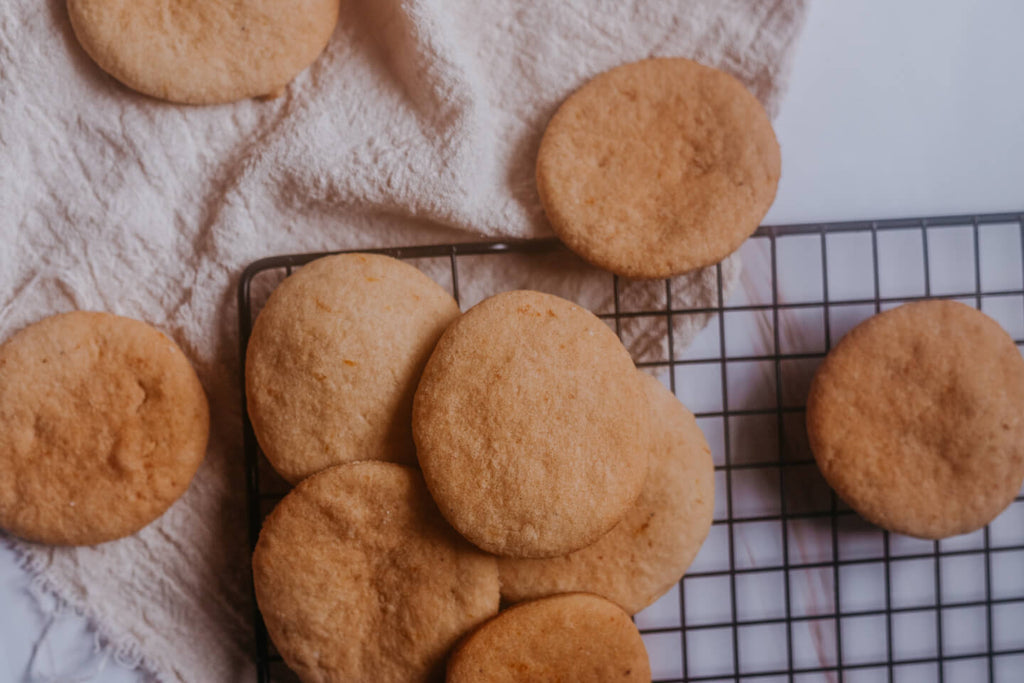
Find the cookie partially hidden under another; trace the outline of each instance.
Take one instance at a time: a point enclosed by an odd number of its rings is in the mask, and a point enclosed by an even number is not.
[[[372,681],[382,683],[407,683],[435,680],[442,674],[446,654],[461,635],[497,613],[499,605],[496,559],[471,546],[444,522],[427,491],[420,474],[412,468],[384,462],[361,462],[335,466],[303,481],[277,505],[264,523],[253,558],[253,575],[257,600],[269,634],[287,664],[305,681]]]
[[[627,64],[598,75],[570,96],[560,107],[546,128],[538,154],[536,177],[541,202],[556,234],[575,252],[594,265],[631,278],[664,278],[717,263],[738,248],[755,230],[773,202],[780,174],[780,150],[763,105],[736,79],[723,72],[684,58],[655,58]]]
[[[872,317],[851,330],[827,356],[814,377],[808,398],[806,418],[810,445],[824,477],[839,495],[865,519],[888,530],[928,539],[937,539],[973,531],[989,523],[1017,496],[1024,478],[1024,360],[1010,336],[991,318],[965,304],[938,300],[907,304]]]
[[[21,330],[0,347],[0,527],[24,539],[50,544],[91,545],[132,534],[157,518],[185,492],[205,454],[209,428],[209,410],[204,391],[189,361],[173,341],[146,323],[106,313],[76,312],[49,317]]]
[[[639,632],[626,613],[613,603],[594,595],[577,593],[560,595],[514,606],[483,625],[464,639],[449,658],[446,683],[521,683],[529,681],[573,681],[577,683],[639,682],[648,683],[652,678],[647,652]]]
[[[455,321],[443,334],[425,369],[414,400],[413,430],[424,478],[443,515],[461,534],[486,551],[510,557],[550,557],[568,553],[594,542],[619,522],[639,496],[648,468],[651,412],[631,358],[616,336],[599,318],[577,305],[559,297],[532,291],[511,291],[484,300]]]
[[[187,104],[211,104],[279,94],[297,74],[311,64],[324,49],[337,23],[340,0],[266,0],[255,2],[227,0],[68,0],[67,5],[72,27],[81,46],[103,70],[133,90],[161,99]]]
[[[314,260],[286,279],[275,289],[254,324],[246,354],[246,404],[258,442],[275,469],[292,484],[332,464],[381,458],[416,465],[411,423],[413,396],[423,368],[443,330],[460,314],[457,303],[446,291],[413,266],[390,257],[368,254],[343,254]]]
[[[546,559],[521,559],[499,558],[502,597],[513,603],[560,593],[583,591],[600,595],[615,602],[630,614],[635,614],[652,603],[679,581],[695,557],[711,527],[714,503],[714,469],[709,447],[692,414],[658,380],[637,370],[643,381],[653,414],[650,469],[640,497],[622,521],[593,544],[566,556]]]

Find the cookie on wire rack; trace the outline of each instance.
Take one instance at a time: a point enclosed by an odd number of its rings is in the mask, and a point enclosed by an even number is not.
[[[501,293],[474,306],[444,332],[425,369],[414,400],[413,427],[418,457],[426,482],[446,519],[473,543],[494,554],[516,557],[553,557],[587,546],[618,523],[639,496],[648,469],[650,411],[632,359],[615,334],[599,318],[572,302],[544,293],[524,290]]]
[[[973,531],[986,525],[1014,500],[1024,479],[1024,360],[1010,336],[991,317],[955,301],[932,300],[907,304],[869,318],[849,332],[830,352],[814,376],[807,402],[806,422],[811,450],[826,480],[849,505],[868,521],[891,531],[927,539],[937,539]]]
[[[385,256],[369,254],[342,254],[314,260],[284,280],[273,292],[254,324],[245,359],[247,407],[257,439],[272,466],[291,484],[333,464],[384,457],[404,464],[416,464],[411,428],[412,400],[421,371],[442,331],[460,314],[457,303],[444,289],[408,263]]]
[[[595,77],[566,99],[546,127],[538,154],[536,176],[539,198],[555,232],[569,248],[594,265],[631,278],[665,278],[717,263],[734,251],[752,234],[773,202],[781,170],[780,152],[769,118],[759,101],[733,76],[684,58],[653,58],[620,66]]]
[[[73,30],[83,49],[103,70],[128,87],[152,97],[186,104],[212,104],[280,94],[294,77],[313,62],[324,49],[338,20],[340,0],[267,0],[262,2],[158,0],[68,0],[67,7]]]
[[[695,557],[711,527],[714,504],[714,470],[710,449],[692,414],[654,377],[639,371],[653,412],[650,469],[640,497],[622,521],[593,544],[562,557],[543,559],[498,558],[502,597],[511,603],[567,592],[586,592],[600,595],[618,604],[629,614],[635,614],[651,604],[678,582]]]
[[[436,680],[443,672],[444,658],[459,637],[498,612],[499,594],[496,560],[472,546],[451,529],[438,512],[417,470],[388,462],[360,462],[335,466],[304,480],[279,503],[264,522],[253,558],[253,576],[257,601],[271,638],[286,662],[304,681],[373,681],[399,683]]]
[[[468,635],[449,657],[446,683],[473,683],[479,681],[494,683],[512,683],[522,681],[573,681],[579,683],[650,682],[651,672],[647,652],[639,632],[626,613],[613,603],[594,595],[575,593],[555,596],[513,606]]]
[[[104,312],[74,312],[48,317],[19,331],[0,347],[0,527],[26,540],[60,545],[91,545],[132,534],[163,514],[186,490],[205,455],[209,429],[209,410],[205,393],[188,359],[173,341],[146,323]]]

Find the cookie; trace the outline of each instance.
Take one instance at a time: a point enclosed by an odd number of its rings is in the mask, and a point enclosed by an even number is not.
[[[19,331],[0,348],[0,527],[29,541],[65,545],[92,545],[132,534],[163,514],[185,491],[205,454],[209,428],[209,410],[204,391],[189,361],[174,342],[146,323],[106,313],[76,312],[48,317]]]
[[[891,531],[927,539],[937,539],[973,531],[993,520],[1016,496],[1024,479],[1024,361],[1011,337],[990,317],[962,303],[935,300],[904,305],[870,318],[851,330],[827,356],[815,374],[808,396],[806,420],[810,446],[823,475],[839,496],[868,521]]]
[[[187,104],[211,104],[279,94],[295,76],[313,62],[325,47],[338,20],[340,0],[269,0],[264,2],[155,0],[68,0],[67,7],[73,29],[82,48],[103,70],[133,90],[161,99]]]
[[[264,523],[252,561],[256,598],[271,638],[287,664],[305,681],[371,681],[384,683],[434,680],[442,674],[445,656],[460,636],[498,612],[499,600],[496,560],[468,544],[443,521],[416,469],[385,462],[361,462],[336,466],[304,480],[277,505]]]
[[[678,582],[695,557],[711,526],[714,503],[714,470],[709,447],[692,414],[656,379],[640,371],[654,416],[649,473],[640,497],[622,521],[593,544],[566,556],[547,559],[498,559],[502,597],[511,603],[567,592],[584,592],[598,594],[616,603],[631,615],[651,604]]]
[[[720,71],[683,58],[655,58],[627,64],[598,75],[570,96],[559,108],[545,130],[538,154],[536,173],[538,196],[555,232],[568,247],[594,265],[631,278],[664,278],[716,263],[738,248],[754,231],[772,204],[780,175],[780,151],[768,117],[761,104],[738,80]]]
[[[521,604],[508,609],[473,632],[455,649],[448,662],[446,683],[468,683],[482,681],[490,683],[508,683],[530,681],[572,681],[576,683],[649,682],[651,678],[649,659],[639,632],[626,613],[613,603],[594,595],[576,593],[555,596]]]
[[[595,541],[620,521],[639,495],[648,469],[650,415],[643,388],[629,355],[613,332],[596,316],[565,299],[534,291],[511,291],[484,300],[454,322],[442,336],[425,369],[413,403],[413,429],[418,458],[428,486],[445,517],[466,538],[491,553],[515,557],[549,557],[571,552]]]
[[[421,372],[440,334],[459,313],[457,302],[442,288],[412,266],[384,255],[344,254],[314,260],[290,276],[274,290],[253,327],[246,354],[246,390],[248,411],[259,443],[273,467],[291,484],[330,465],[358,460],[384,458],[408,464],[416,464],[411,428],[412,399]]]

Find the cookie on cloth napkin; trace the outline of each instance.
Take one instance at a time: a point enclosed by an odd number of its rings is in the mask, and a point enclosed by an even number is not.
[[[640,494],[649,465],[650,413],[643,387],[629,353],[605,323],[585,309],[560,297],[521,289],[492,296],[470,309],[447,329],[430,357],[415,395],[412,427],[425,480],[446,519],[465,537],[488,552],[513,557],[553,557],[589,545],[619,522]]]
[[[399,683],[435,680],[443,670],[444,658],[459,637],[498,612],[499,596],[496,560],[472,546],[451,529],[438,512],[417,470],[388,462],[360,462],[334,466],[304,480],[278,504],[264,522],[253,558],[253,574],[257,601],[270,636],[286,662],[304,681],[373,681]]]
[[[1024,478],[1024,360],[1010,336],[989,316],[964,304],[952,301],[934,300],[906,304],[867,319],[848,333],[829,353],[814,376],[807,403],[806,422],[811,450],[826,480],[849,505],[868,521],[893,531],[930,540],[974,531],[992,521],[1017,496]]]
[[[653,414],[650,469],[641,495],[622,521],[593,544],[565,556],[546,559],[522,559],[498,558],[502,596],[506,601],[517,602],[566,592],[586,592],[600,595],[615,602],[630,614],[635,614],[651,604],[680,580],[699,550],[711,527],[714,503],[714,470],[710,449],[692,414],[654,377],[637,370],[643,381]]]
[[[536,180],[541,202],[556,234],[575,252],[592,264],[630,278],[665,278],[717,263],[738,248],[755,230],[773,202],[780,173],[780,151],[769,119],[760,101],[735,78],[721,71],[684,58],[653,58],[616,67],[593,78],[565,100],[547,126],[537,155]]]
[[[104,312],[74,312],[47,317],[17,332],[0,347],[0,527],[26,540],[63,545],[92,545],[132,534],[156,519],[185,492],[205,454],[209,430],[209,409],[205,393],[188,359],[173,341],[146,323]]]
[[[370,254],[343,254],[316,259],[287,278],[274,290],[254,324],[246,355],[246,389],[248,410],[257,439],[272,466],[291,484],[333,464],[382,457],[406,464],[416,464],[411,428],[412,399],[422,370],[440,334],[459,313],[458,305],[448,292],[411,265],[389,257]]]
[[[338,20],[340,0],[267,0],[260,2],[241,2],[229,0],[67,0],[68,11],[74,32],[83,49],[103,70],[133,90],[161,99],[190,104],[213,104],[279,94],[296,75],[312,63],[325,47]]]

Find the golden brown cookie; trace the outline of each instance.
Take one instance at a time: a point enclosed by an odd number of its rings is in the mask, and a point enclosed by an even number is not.
[[[512,603],[566,592],[584,592],[598,594],[617,603],[630,614],[635,614],[649,605],[679,581],[695,557],[711,526],[714,503],[714,469],[709,447],[692,414],[656,379],[640,371],[653,414],[650,469],[640,497],[622,521],[593,544],[565,556],[546,559],[522,559],[498,558],[502,597]]]
[[[445,517],[467,538],[490,553],[515,557],[547,557],[565,554],[593,542],[620,521],[639,495],[648,469],[650,414],[641,382],[629,355],[613,332],[593,314],[565,299],[534,291],[511,291],[484,300],[453,323],[439,341],[425,369],[414,401],[413,428],[418,457],[428,486]]]
[[[964,304],[938,300],[907,304],[870,318],[850,331],[828,355],[814,377],[808,398],[806,420],[811,449],[826,480],[847,503],[869,521],[891,531],[934,540],[979,529],[994,518],[1015,498],[1024,479],[1024,361],[1013,341],[993,319]]]
[[[340,0],[265,0],[257,3],[229,0],[68,0],[67,5],[72,27],[82,47],[103,70],[132,89],[157,98],[188,104],[211,104],[279,94],[296,75],[314,61],[327,44],[337,22]]]
[[[768,117],[761,104],[738,80],[721,71],[681,58],[658,58],[627,64],[598,75],[570,96],[551,119],[540,145],[536,173],[540,200],[556,234],[575,252],[594,265],[631,278],[663,278],[717,263],[740,246],[754,231],[773,202],[780,173],[780,151]]]
[[[260,445],[274,468],[291,483],[331,465],[358,460],[383,458],[414,465],[416,461],[411,431],[412,398],[422,369],[443,329],[459,314],[458,305],[446,291],[412,266],[384,255],[345,254],[321,258],[304,266],[276,288],[256,320],[248,346],[246,362],[246,389],[249,414]]]
[[[461,635],[498,612],[499,600],[496,560],[468,544],[443,521],[416,469],[384,462],[361,462],[335,466],[303,481],[277,505],[265,522],[253,558],[255,592],[268,632],[285,661],[305,681],[357,681],[399,683],[434,680],[441,674],[445,655]]]
[[[19,331],[0,347],[0,526],[19,537],[38,542],[67,545],[91,545],[129,535],[155,520],[185,491],[205,454],[209,427],[209,409],[203,389],[189,361],[174,342],[144,322],[99,312],[75,312],[48,317]]]
[[[447,669],[447,683],[510,683],[571,681],[575,683],[650,682],[651,674],[647,653],[639,632],[626,613],[614,604],[598,596],[574,592],[516,605],[489,621],[465,638],[451,655]]]

